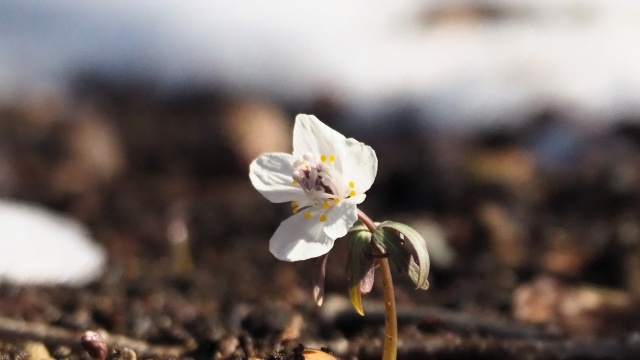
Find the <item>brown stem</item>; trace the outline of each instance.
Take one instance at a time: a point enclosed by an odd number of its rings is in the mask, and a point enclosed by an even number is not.
[[[397,324],[397,318],[394,291],[389,262],[385,256],[377,260],[379,264],[382,277],[385,309],[385,332],[383,356],[382,360],[395,360],[397,355],[397,341],[398,337]],[[368,216],[358,209],[358,218],[373,234],[377,229],[377,225]],[[378,251],[377,247],[373,247],[373,251]],[[384,255],[382,254],[374,254],[377,255]]]

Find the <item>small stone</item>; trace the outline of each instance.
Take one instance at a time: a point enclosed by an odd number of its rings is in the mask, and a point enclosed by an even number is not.
[[[94,331],[86,331],[82,336],[80,341],[82,347],[93,359],[100,360],[104,360],[107,355],[107,347],[106,342],[102,336],[98,333]]]
[[[530,283],[524,284],[519,287],[514,291],[513,300],[513,315],[516,320],[537,324],[547,324],[557,322],[557,318],[556,309],[559,299],[564,291],[564,286],[558,281],[552,277],[544,276],[537,279]]]
[[[297,313],[291,317],[289,322],[285,328],[281,333],[280,337],[281,341],[296,340],[300,338],[302,329],[304,328],[305,324],[304,320],[301,314]]]
[[[632,328],[632,321],[633,301],[629,293],[619,290],[587,286],[572,286],[564,284],[548,275],[537,279],[530,283],[522,285],[514,291],[513,302],[513,315],[517,320],[547,326],[553,329],[559,329],[569,334],[587,337],[626,331]]]
[[[632,309],[633,305],[631,297],[628,293],[617,290],[585,286],[573,288],[566,292],[558,305],[558,309],[564,329],[568,332],[574,335],[587,336],[596,336],[624,331]]]
[[[135,352],[133,350],[126,348],[122,349],[118,349],[114,350],[108,355],[107,360],[137,360],[137,356]]]
[[[56,347],[52,354],[53,358],[57,360],[65,360],[70,358],[72,354],[72,349],[67,346],[66,346],[61,345]]]
[[[52,359],[46,347],[43,343],[39,342],[28,342],[24,344],[24,349],[29,355],[29,360],[47,360]]]
[[[235,336],[226,336],[218,341],[218,350],[222,358],[227,358],[231,356],[236,350],[240,344],[239,339]]]

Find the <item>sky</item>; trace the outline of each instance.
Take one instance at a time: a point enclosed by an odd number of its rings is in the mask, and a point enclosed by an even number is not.
[[[636,46],[640,29],[640,2],[633,0],[509,0],[425,1],[395,0],[345,1],[333,0],[300,2],[296,0],[198,1],[143,0],[134,2],[72,0],[51,2],[0,0],[0,101],[51,87],[62,87],[77,71],[92,70],[117,78],[150,77],[167,86],[177,88],[198,84],[223,84],[231,89],[273,98],[304,101],[320,94],[330,94],[354,109],[372,109],[390,102],[408,103],[445,126],[479,125],[495,121],[511,121],[542,106],[553,105],[564,109],[586,124],[598,124],[640,114],[640,47]],[[476,8],[475,16],[467,9]]]

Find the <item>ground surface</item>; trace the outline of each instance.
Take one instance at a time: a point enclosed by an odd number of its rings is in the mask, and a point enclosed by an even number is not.
[[[363,318],[349,306],[345,273],[346,245],[338,242],[329,260],[326,303],[318,309],[310,296],[313,262],[280,263],[268,252],[268,238],[289,210],[262,199],[248,181],[241,145],[230,142],[221,126],[233,111],[255,103],[209,92],[167,97],[146,89],[112,87],[86,80],[73,105],[39,101],[3,108],[0,134],[3,152],[3,196],[38,202],[83,220],[109,252],[109,265],[101,279],[82,287],[0,285],[0,359],[24,359],[28,357],[89,358],[78,346],[83,330],[103,330],[112,349],[132,348],[142,358],[271,358],[291,354],[295,346],[328,347],[339,358],[379,359],[383,327],[380,284],[365,298]],[[640,353],[638,314],[640,259],[638,133],[633,126],[610,129],[605,134],[579,134],[548,112],[530,122],[529,128],[497,130],[471,138],[430,134],[412,126],[411,113],[402,109],[390,113],[387,126],[359,131],[349,128],[338,106],[321,101],[308,111],[375,147],[380,160],[380,175],[362,208],[374,219],[406,221],[423,230],[432,253],[431,290],[415,291],[403,275],[395,273],[400,331],[399,359],[589,359],[634,358]],[[97,156],[86,155],[100,145],[104,151]],[[549,137],[548,129],[561,138]]]

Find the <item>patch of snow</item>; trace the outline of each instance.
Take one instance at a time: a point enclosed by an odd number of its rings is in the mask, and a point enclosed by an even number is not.
[[[106,260],[105,250],[92,240],[86,227],[72,218],[60,215],[38,206],[22,203],[0,200],[0,280],[20,284],[63,284],[77,286],[85,284],[99,277],[103,270]]]
[[[81,0],[57,2],[38,2],[15,0],[0,3],[0,88],[6,92],[44,83],[59,81],[75,69],[92,68],[120,77],[138,73],[155,76],[163,83],[176,85],[220,81],[242,91],[305,100],[318,93],[335,94],[342,102],[357,108],[373,107],[391,98],[413,103],[432,119],[442,123],[467,124],[483,119],[504,121],[521,117],[522,113],[549,104],[577,110],[577,116],[586,122],[607,121],[629,114],[640,114],[640,48],[635,45],[640,29],[640,2],[633,0],[495,0],[473,1],[455,0],[301,1],[291,0],[226,2],[157,0],[88,2]],[[442,20],[433,15],[442,9],[453,9],[461,4],[487,5],[503,12],[501,16],[464,22],[455,18]]]

